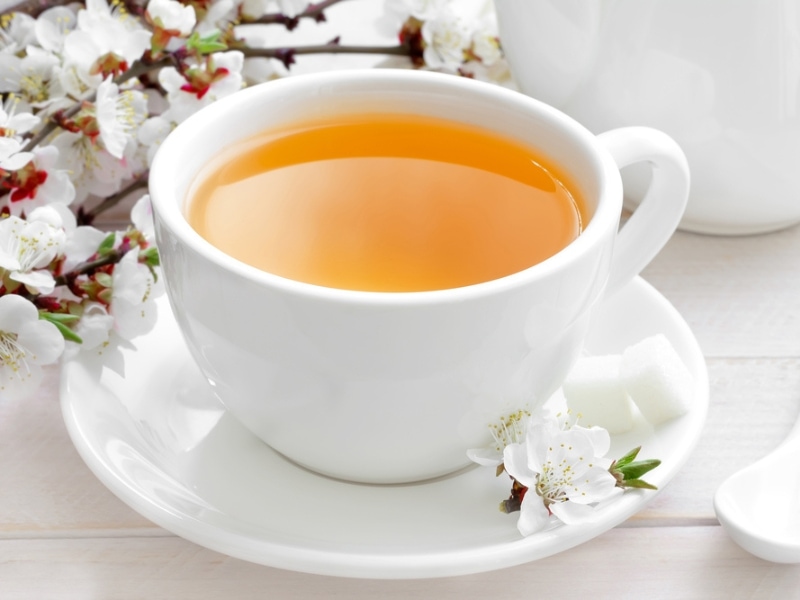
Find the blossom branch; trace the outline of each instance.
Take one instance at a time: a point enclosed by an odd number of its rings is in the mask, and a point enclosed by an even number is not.
[[[29,152],[43,141],[58,128],[66,120],[74,116],[80,111],[84,104],[93,102],[96,98],[97,90],[93,90],[79,99],[69,108],[58,112],[46,122],[38,132],[27,141],[22,151]],[[133,63],[130,68],[114,78],[113,83],[117,85],[167,66],[176,64],[177,60],[174,55],[170,54],[155,60],[140,60]]]
[[[276,48],[259,48],[243,47],[239,50],[247,57],[261,57],[279,59],[287,68],[294,63],[294,57],[299,55],[322,54],[373,54],[403,56],[411,56],[411,51],[408,45],[402,44],[391,46],[341,46],[337,39],[325,44]],[[86,103],[92,103],[96,98],[96,89],[77,100],[70,108],[59,112],[46,122],[40,130],[28,140],[22,151],[28,152],[41,143],[68,119],[76,115]],[[114,84],[119,85],[167,66],[180,66],[180,61],[175,54],[168,54],[154,60],[142,59],[133,63],[130,68],[112,80]],[[333,3],[345,0],[328,0]]]
[[[112,249],[108,251],[101,257],[91,261],[87,261],[77,266],[72,270],[67,273],[55,277],[55,284],[58,286],[65,285],[69,285],[80,275],[93,273],[98,269],[110,265],[118,263],[131,249],[139,247],[135,246],[132,248],[126,248]]]
[[[251,21],[247,21],[248,24],[280,24],[286,26],[288,30],[293,30],[298,24],[301,19],[308,18],[312,19],[318,22],[325,20],[324,12],[327,8],[346,0],[324,0],[320,2],[311,4],[301,13],[293,17],[289,17],[281,13],[274,13],[266,14],[258,18]]]
[[[61,6],[70,4],[73,0],[24,0],[6,9],[2,12],[16,12],[30,15],[35,17],[44,10],[56,6]]]
[[[294,61],[294,56],[326,53],[331,54],[373,54],[403,56],[410,56],[410,50],[408,46],[402,44],[394,46],[344,46],[339,44],[337,39],[326,44],[278,48],[255,48],[245,47],[240,50],[247,58],[258,57],[279,59],[288,68]]]
[[[83,207],[79,207],[77,218],[80,225],[91,225],[95,218],[107,210],[115,206],[120,202],[138,190],[146,189],[148,185],[148,172],[144,172],[135,179],[127,186],[116,193],[103,199],[104,200],[90,210],[84,212]]]

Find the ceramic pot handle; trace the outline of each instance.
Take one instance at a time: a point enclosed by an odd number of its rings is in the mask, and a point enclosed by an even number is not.
[[[625,127],[603,133],[598,136],[600,143],[609,151],[619,168],[643,161],[651,163],[653,172],[651,183],[644,198],[617,235],[611,272],[606,291],[607,296],[617,291],[639,274],[664,246],[676,229],[685,209],[688,197],[690,180],[687,160],[682,150],[672,138],[660,131],[645,127]]]

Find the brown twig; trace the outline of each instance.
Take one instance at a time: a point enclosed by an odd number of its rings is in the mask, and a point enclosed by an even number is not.
[[[336,41],[324,44],[294,47],[276,48],[252,48],[246,47],[240,49],[246,57],[262,57],[278,59],[288,68],[295,62],[294,57],[299,55],[320,54],[375,54],[401,56],[410,56],[409,48],[405,45],[387,46],[342,46]]]
[[[56,286],[67,285],[71,284],[77,277],[83,274],[91,273],[99,268],[109,265],[118,263],[129,250],[123,250],[113,249],[102,257],[95,260],[82,263],[67,273],[54,277]]]
[[[280,13],[272,13],[264,15],[251,21],[246,21],[247,24],[281,24],[285,26],[290,30],[295,28],[301,19],[312,19],[317,21],[324,20],[324,10],[338,3],[347,0],[324,0],[320,2],[309,4],[303,12],[293,17],[289,17]]]
[[[98,215],[115,206],[120,202],[135,192],[147,188],[148,184],[148,172],[144,172],[125,187],[118,192],[104,199],[100,203],[90,210],[86,211],[80,210],[78,217],[79,224],[84,225],[90,225]]]
[[[20,2],[6,1],[0,2],[0,13],[5,14],[9,14],[14,12],[23,13],[35,17],[45,10],[51,7],[65,5],[70,3],[74,0],[24,0]]]

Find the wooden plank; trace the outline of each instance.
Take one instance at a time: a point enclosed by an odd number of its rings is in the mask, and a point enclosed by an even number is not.
[[[729,540],[720,527],[618,529],[564,553],[537,562],[483,574],[428,580],[380,581],[331,578],[273,569],[232,559],[176,538],[17,540],[0,541],[0,597],[9,600],[73,598],[148,598],[152,600],[190,597],[196,600],[207,598],[431,598],[444,599],[544,597],[575,598],[713,598],[796,597],[800,594],[800,566],[773,565],[750,556]]]
[[[39,393],[25,400],[0,403],[0,478],[3,482],[3,490],[0,494],[0,536],[36,535],[45,532],[51,534],[80,531],[89,532],[111,528],[127,530],[144,528],[152,531],[155,527],[121,502],[94,477],[73,447],[65,429],[57,396],[57,369],[49,369],[48,377]]]
[[[708,359],[711,394],[708,419],[702,435],[689,461],[662,493],[635,518],[651,522],[667,519],[678,522],[686,522],[690,519],[715,519],[712,503],[713,495],[719,485],[734,472],[766,455],[786,437],[800,413],[800,359]]]
[[[800,226],[765,235],[736,237],[707,236],[678,232],[642,274],[676,306],[691,327],[707,357],[800,356]]]

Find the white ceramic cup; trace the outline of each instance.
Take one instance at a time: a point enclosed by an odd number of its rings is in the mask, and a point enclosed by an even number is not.
[[[317,472],[348,480],[375,483],[409,482],[449,474],[467,465],[466,450],[488,444],[490,423],[521,408],[534,408],[558,388],[581,350],[592,309],[607,290],[618,289],[640,272],[672,234],[682,213],[688,191],[688,170],[678,145],[661,132],[639,128],[614,131],[597,138],[563,113],[517,92],[455,76],[413,71],[376,69],[297,76],[253,87],[210,105],[179,126],[162,145],[151,168],[150,184],[168,298],[191,351],[223,405],[257,436],[286,457]],[[363,112],[412,113],[475,124],[538,148],[571,173],[591,215],[583,233],[565,249],[540,264],[501,279],[460,288],[426,292],[386,293],[331,289],[281,278],[237,261],[210,245],[191,228],[183,214],[188,186],[220,148],[272,127]],[[650,160],[658,167],[651,194],[618,234],[623,195],[618,165]]]
[[[800,11],[799,3],[747,0],[495,0],[502,44],[517,84],[523,92],[561,109],[596,133],[620,126],[643,125],[660,129],[675,139],[686,154],[692,171],[692,191],[680,228],[692,231],[716,234],[748,234],[775,230],[800,222]],[[630,169],[623,174],[630,203],[636,204],[648,173],[644,169]]]

